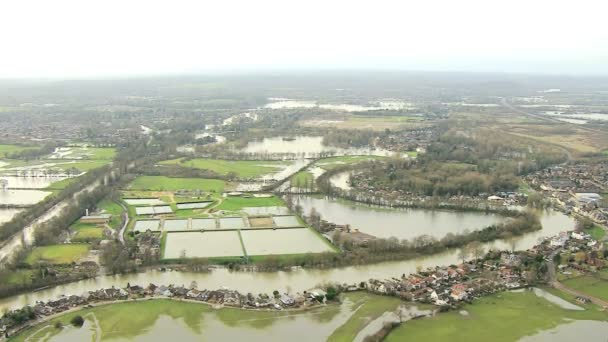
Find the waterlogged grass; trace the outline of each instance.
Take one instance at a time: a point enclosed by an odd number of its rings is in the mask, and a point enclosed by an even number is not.
[[[79,178],[77,177],[70,177],[72,178],[67,178],[53,183],[49,185],[46,189],[53,190],[62,190],[66,188],[66,187],[74,182]]]
[[[240,210],[245,207],[259,207],[280,206],[284,206],[285,204],[282,199],[275,196],[265,198],[257,198],[253,197],[249,198],[241,197],[229,197],[223,200],[221,204],[216,208],[217,210],[236,211]]]
[[[291,186],[300,188],[309,187],[313,184],[314,184],[314,177],[311,172],[305,171],[301,171],[292,176],[292,177],[290,181]]]
[[[168,324],[176,324],[170,328],[176,340],[188,339],[208,340],[215,336],[240,334],[245,338],[247,331],[260,333],[266,329],[272,329],[276,325],[288,324],[295,319],[305,320],[311,326],[330,324],[332,320],[336,318],[341,308],[337,305],[331,305],[304,312],[274,311],[255,311],[227,308],[216,310],[205,304],[157,299],[143,301],[134,301],[94,307],[64,314],[49,321],[26,330],[14,337],[11,341],[37,340],[43,337],[58,340],[70,335],[74,328],[70,326],[70,321],[74,316],[79,315],[85,319],[85,331],[79,332],[78,337],[82,340],[95,340],[93,331],[88,329],[96,326],[94,320],[100,324],[96,327],[103,335],[97,337],[106,340],[132,340],[138,337],[141,338],[154,329],[164,315],[174,320]],[[308,331],[313,340],[323,340],[322,332]],[[65,328],[59,330],[53,326],[60,321]],[[207,326],[213,322],[219,322],[220,325]],[[285,332],[276,331],[283,335],[291,333]],[[205,335],[211,329],[212,336]],[[267,337],[272,340],[272,336]]]
[[[355,312],[346,323],[335,330],[328,340],[329,342],[352,341],[357,335],[368,323],[381,316],[383,313],[395,311],[403,302],[397,298],[385,296],[378,296],[370,295],[364,292],[356,292],[348,294],[346,298],[354,303]]]
[[[441,313],[433,317],[409,321],[391,332],[387,337],[386,341],[509,341],[516,341],[525,336],[532,335],[543,330],[547,330],[572,320],[598,320],[607,321],[608,317],[605,313],[595,310],[575,311],[562,309],[529,291],[520,293],[506,292],[476,300],[473,304],[464,306],[462,310],[466,310],[469,315],[463,315],[456,311]]]
[[[223,192],[226,185],[225,181],[214,179],[188,178],[171,178],[163,176],[141,176],[137,178],[130,184],[129,189],[136,190],[154,190],[161,191],[168,190],[172,191],[179,190],[200,190],[219,193]]]
[[[90,248],[89,244],[63,244],[61,245],[54,245],[39,247],[35,247],[28,255],[25,260],[26,263],[33,265],[39,262],[45,262],[53,264],[66,264],[78,261],[80,259],[87,254]]]
[[[178,165],[186,167],[213,171],[221,175],[226,175],[230,173],[234,173],[241,178],[251,178],[279,171],[282,166],[286,164],[286,163],[278,161],[236,161],[213,159],[202,159],[200,158],[188,160],[181,158],[161,162],[160,164],[171,165]]]

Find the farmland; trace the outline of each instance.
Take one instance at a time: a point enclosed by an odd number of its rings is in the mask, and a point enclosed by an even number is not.
[[[178,165],[186,167],[212,171],[220,175],[227,175],[234,174],[240,178],[252,178],[279,171],[287,163],[275,161],[234,161],[214,159],[185,159],[182,158],[178,159],[164,161],[159,164],[164,165]]]
[[[143,190],[172,191],[184,189],[185,190],[201,190],[211,192],[220,193],[225,190],[226,184],[224,181],[216,179],[177,178],[171,178],[163,176],[140,176],[133,181],[129,186],[129,189],[134,190]]]
[[[30,265],[34,265],[39,262],[46,262],[52,264],[68,264],[77,261],[87,254],[90,248],[90,246],[86,244],[64,244],[60,245],[54,245],[39,247],[35,247],[28,255],[24,261]]]

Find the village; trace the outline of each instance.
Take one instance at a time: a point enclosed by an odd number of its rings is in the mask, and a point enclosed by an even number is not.
[[[156,285],[151,283],[146,286],[127,284],[125,288],[114,287],[85,292],[81,295],[63,295],[54,300],[36,302],[34,305],[7,312],[0,320],[0,331],[8,336],[57,314],[70,310],[93,305],[120,301],[154,299],[165,299],[195,301],[211,305],[216,308],[227,307],[256,310],[301,310],[338,301],[340,292],[366,291],[376,294],[398,297],[403,300],[435,305],[441,311],[455,309],[464,303],[470,303],[476,299],[502,291],[533,287],[543,284],[552,284],[555,280],[552,268],[563,274],[597,272],[605,266],[608,253],[603,248],[603,243],[595,240],[588,234],[576,231],[567,231],[546,239],[527,251],[490,251],[484,255],[472,255],[480,251],[463,252],[462,257],[474,256],[458,265],[440,266],[419,270],[415,273],[389,279],[373,279],[357,284],[337,284],[321,286],[301,293],[280,293],[277,289],[270,294],[245,294],[225,288],[213,290],[199,289],[199,284],[193,282],[188,285]],[[584,296],[576,298],[583,304],[592,301]]]
[[[554,166],[541,170],[526,177],[526,181],[532,186],[541,190],[558,206],[568,212],[572,212],[579,215],[587,218],[599,224],[608,224],[608,200],[600,194],[607,192],[608,186],[608,162],[603,162],[594,164],[578,164]]]

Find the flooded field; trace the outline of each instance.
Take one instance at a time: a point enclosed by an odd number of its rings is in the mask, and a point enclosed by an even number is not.
[[[64,176],[28,177],[6,176],[0,176],[0,180],[6,181],[6,187],[9,188],[32,189],[43,189],[48,187],[54,183],[68,178]]]
[[[138,220],[135,224],[133,230],[137,232],[142,232],[142,233],[148,230],[152,231],[150,232],[155,232],[160,231],[160,220]]]
[[[298,220],[296,216],[274,216],[273,218],[274,222],[277,227],[299,227],[303,225],[298,221]]]
[[[332,186],[340,189],[348,191],[352,189],[352,188],[349,183],[350,178],[351,174],[350,172],[342,172],[332,176],[329,180]]]
[[[399,100],[390,99],[370,102],[366,105],[346,104],[347,103],[337,104],[319,104],[315,101],[296,100],[288,99],[281,99],[269,103],[265,105],[265,108],[272,109],[308,108],[320,108],[334,111],[353,112],[361,112],[383,110],[400,110],[404,109],[415,108],[412,103]]]
[[[32,205],[37,203],[42,200],[47,196],[51,194],[51,192],[36,190],[0,190],[0,205],[6,204],[19,205]]]
[[[131,302],[100,306],[95,308],[82,310],[77,313],[85,319],[85,324],[79,329],[65,323],[63,329],[53,328],[54,321],[34,327],[18,337],[22,340],[69,341],[160,341],[170,340],[179,341],[240,341],[263,342],[271,340],[282,341],[294,340],[294,336],[307,336],[297,340],[316,341],[325,341],[338,329],[351,320],[362,319],[355,315],[361,303],[347,298],[341,304],[329,305],[305,311],[246,311],[229,308],[215,309],[205,304],[162,300]],[[58,318],[67,323],[72,314]],[[137,313],[137,317],[132,317],[133,313]]]
[[[188,227],[189,223],[187,219],[172,219],[170,220],[165,220],[163,226],[164,231],[184,231],[188,229]]]
[[[0,224],[3,223],[10,221],[14,216],[23,210],[24,209],[0,209]]]
[[[173,211],[171,207],[169,206],[152,206],[148,207],[136,207],[136,214],[139,215],[146,215],[165,214],[172,213]]]
[[[135,198],[131,199],[123,199],[124,202],[130,205],[135,206],[159,205],[163,205],[165,204],[162,200],[155,198]]]
[[[219,225],[220,229],[234,229],[245,228],[246,224],[243,218],[239,217],[231,217],[227,218],[220,218],[219,221]]]
[[[212,218],[208,218],[210,219],[192,219],[191,226],[192,230],[199,230],[203,229],[208,230],[217,229],[216,223],[216,219]]]
[[[272,206],[270,207],[245,207],[240,210],[248,215],[285,215],[289,214],[289,209],[285,207]]]
[[[424,234],[439,238],[449,233],[461,233],[483,228],[493,224],[502,222],[506,219],[498,215],[473,212],[438,211],[418,209],[393,209],[374,207],[332,199],[301,196],[298,199],[304,213],[308,213],[313,207],[325,220],[338,224],[350,224],[353,229],[358,229],[362,232],[382,238],[396,237],[400,239],[410,239]]]
[[[205,208],[214,202],[196,202],[194,203],[179,203],[175,206],[177,206],[177,209],[200,209]]]
[[[357,148],[346,149],[328,146],[323,145],[323,138],[316,136],[298,136],[290,138],[279,137],[265,138],[260,141],[251,141],[242,151],[247,153],[288,154],[293,154],[305,157],[309,157],[317,155],[321,153],[332,153],[336,155],[363,155],[392,156],[396,153],[381,149],[364,148],[356,149]]]
[[[168,233],[164,253],[164,259],[173,259],[185,257],[189,258],[202,257],[200,258],[213,257],[228,257],[243,256],[243,252],[240,240],[237,231],[221,231],[211,232],[208,231],[204,232],[188,232]]]
[[[291,229],[244,230],[240,232],[248,255],[271,255],[292,254],[328,252],[332,251],[331,247],[311,230],[307,228],[295,228]]]
[[[589,320],[579,320],[562,324],[554,328],[542,331],[534,335],[525,337],[520,340],[520,342],[543,342],[547,341],[558,342],[583,341],[594,342],[605,342],[608,335],[608,322],[595,321]]]

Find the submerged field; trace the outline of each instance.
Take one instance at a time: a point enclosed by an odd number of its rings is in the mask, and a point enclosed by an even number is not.
[[[333,303],[305,311],[253,311],[227,308],[215,309],[205,304],[162,299],[126,302],[99,306],[65,314],[28,329],[11,340],[20,341],[44,339],[50,341],[85,341],[128,340],[141,341],[170,339],[183,341],[216,340],[245,340],[249,341],[300,340],[297,336],[306,336],[306,340],[335,342],[360,340],[374,333],[385,321],[385,314],[403,312],[406,319],[410,313],[433,308],[429,306],[413,306],[396,298],[372,295],[362,292],[354,292],[342,296],[341,304]],[[591,306],[584,311],[574,311],[563,309],[529,291],[521,293],[503,293],[478,300],[473,305],[465,305],[462,309],[438,314],[433,317],[407,321],[390,333],[386,341],[515,341],[532,336],[540,336],[537,341],[545,340],[539,333],[561,327],[580,323],[589,328],[578,333],[585,336],[594,333],[601,335],[608,324],[606,314]],[[80,315],[86,320],[83,328],[74,328],[68,322],[76,315]],[[65,326],[59,330],[53,326],[59,321]]]
[[[591,320],[608,321],[608,316],[595,308],[591,308],[584,311],[576,311],[563,309],[530,291],[526,291],[522,293],[507,292],[480,299],[469,305],[463,307],[464,313],[457,311],[452,311],[440,314],[435,317],[409,321],[390,333],[386,341],[422,340],[427,341],[516,341],[526,336],[532,335],[568,322],[572,320]]]
[[[104,305],[65,314],[26,330],[10,341],[36,340],[59,341],[95,341],[126,340],[138,341],[161,340],[188,341],[214,341],[218,340],[237,341],[301,340],[295,336],[306,336],[306,340],[315,341],[351,341],[370,322],[385,312],[395,310],[404,303],[394,298],[376,296],[363,293],[351,293],[344,297],[341,304],[331,304],[304,311],[250,311],[229,308],[215,309],[206,304],[166,300],[160,299]],[[83,316],[85,323],[83,327],[75,328],[69,324],[71,318],[77,315]],[[54,327],[56,322],[61,322],[64,328],[58,329]]]

